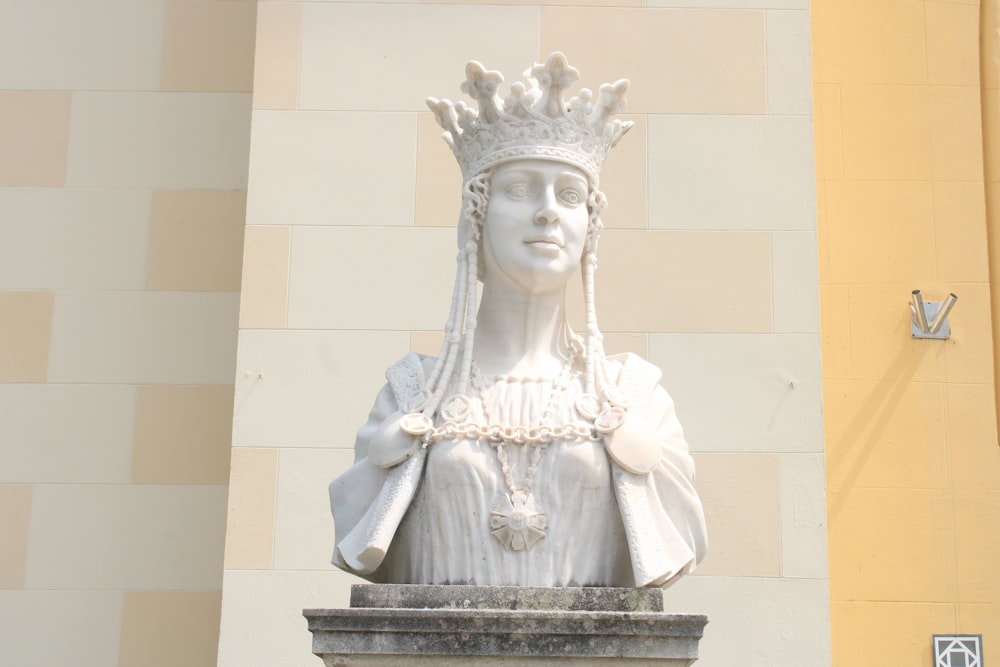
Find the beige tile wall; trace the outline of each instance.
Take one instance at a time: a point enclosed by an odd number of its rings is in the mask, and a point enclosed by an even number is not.
[[[588,86],[630,76],[629,111],[637,125],[608,160],[603,185],[609,197],[597,282],[598,311],[609,351],[640,351],[663,368],[699,465],[698,484],[709,507],[713,547],[702,571],[666,593],[670,609],[708,612],[712,618],[699,666],[824,664],[829,654],[822,412],[809,27],[808,0],[665,0],[656,4],[624,1],[343,3],[317,0],[259,3],[252,138],[234,425],[234,443],[219,665],[310,665],[309,636],[298,617],[302,606],[344,606],[351,577],[328,566],[333,537],[325,484],[351,463],[353,438],[389,365],[409,350],[437,351],[453,278],[460,175],[422,99],[429,95],[457,99],[465,61],[474,57],[512,78],[553,49],[565,50]],[[578,289],[569,296],[572,320],[583,319]],[[933,114],[928,105],[924,121],[930,133]]]
[[[11,187],[0,187],[0,207],[5,211],[5,227],[17,236],[19,242],[0,244],[0,280],[6,289],[141,290],[145,281],[147,248],[149,231],[147,225],[136,225],[134,221],[149,219],[151,199],[149,190],[112,188],[88,189],[71,188]]]
[[[0,383],[0,402],[4,407],[4,418],[0,423],[0,441],[12,445],[3,448],[0,481],[11,483],[129,483],[133,447],[133,427],[136,397],[135,386],[112,384]]]
[[[0,302],[0,572],[0,664],[27,667],[56,664],[214,667],[216,660],[230,460],[238,302],[240,289],[256,11],[256,2],[153,0],[141,2],[57,0],[5,3],[0,8]]]
[[[221,594],[217,592],[127,592],[124,597],[122,630],[120,643],[119,666],[124,667],[168,667],[179,664],[192,665],[209,665],[215,663],[218,640],[218,627],[221,608]],[[151,645],[170,648],[160,651],[150,650]]]
[[[46,665],[79,663],[84,655],[97,664],[117,665],[118,647],[123,621],[123,592],[116,590],[84,590],[80,591],[5,589],[0,591],[0,618],[4,623],[5,630],[2,650],[5,661],[11,664],[39,666]],[[59,618],[73,620],[61,624],[59,641],[52,641],[53,617],[56,613]]]

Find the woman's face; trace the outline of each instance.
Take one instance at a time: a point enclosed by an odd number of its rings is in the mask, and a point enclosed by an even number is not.
[[[589,221],[587,178],[580,169],[564,163],[542,160],[522,160],[502,164],[494,169],[491,179],[490,196],[483,229],[484,281],[501,280],[528,292],[539,293],[563,288],[579,264],[584,250]]]

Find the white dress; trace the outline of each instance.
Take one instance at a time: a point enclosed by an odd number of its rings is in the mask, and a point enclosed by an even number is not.
[[[658,384],[659,369],[631,354],[610,368],[634,405],[655,426],[662,453],[658,467],[648,475],[631,474],[609,460],[601,441],[555,441],[543,449],[531,490],[538,511],[545,514],[545,537],[526,550],[509,550],[493,534],[489,512],[510,493],[493,445],[483,440],[454,439],[436,442],[393,468],[380,469],[366,459],[368,438],[385,418],[398,410],[396,394],[388,384],[379,394],[367,423],[358,433],[355,465],[329,486],[336,528],[333,564],[374,581],[395,583],[548,586],[661,586],[693,568],[705,552],[704,514],[693,485],[694,468],[669,396]],[[492,416],[506,425],[537,425],[550,400],[552,382],[507,380],[491,382]],[[578,373],[559,399],[552,424],[585,423],[572,407],[584,388]],[[512,480],[518,486],[523,483],[531,455],[530,446],[505,444]],[[473,397],[471,420],[487,423],[481,401]]]

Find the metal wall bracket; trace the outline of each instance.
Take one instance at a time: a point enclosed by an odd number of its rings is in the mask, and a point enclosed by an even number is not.
[[[924,302],[920,290],[913,290],[911,294],[910,308],[911,316],[911,333],[914,338],[943,340],[950,338],[950,326],[948,320],[948,316],[958,297],[952,292],[944,302]]]

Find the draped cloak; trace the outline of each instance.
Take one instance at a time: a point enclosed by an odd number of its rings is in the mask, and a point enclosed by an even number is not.
[[[459,439],[437,441],[394,467],[382,469],[367,460],[368,441],[387,416],[407,406],[423,387],[423,376],[435,360],[410,354],[387,371],[389,382],[378,395],[366,424],[357,432],[354,465],[329,485],[336,530],[333,564],[372,581],[394,583],[548,586],[665,586],[692,570],[704,555],[707,543],[704,514],[694,486],[694,468],[672,400],[659,384],[660,369],[631,353],[609,358],[610,375],[631,400],[630,411],[637,411],[654,427],[661,457],[649,474],[632,474],[609,459],[600,440],[552,442],[543,450],[530,491],[547,522],[545,537],[526,551],[507,550],[491,533],[490,512],[509,491],[493,446],[487,441]],[[501,378],[490,389],[493,415],[486,415],[481,400],[472,396],[472,419],[485,424],[489,416],[511,426],[535,424],[552,401],[552,382],[535,379]],[[573,402],[584,391],[578,374],[555,406],[552,424],[585,423],[576,413]],[[514,483],[521,485],[530,465],[530,447],[508,443],[505,447]]]

